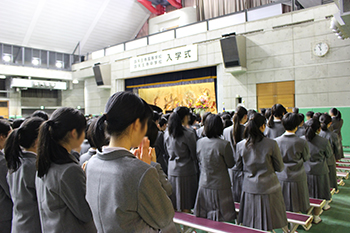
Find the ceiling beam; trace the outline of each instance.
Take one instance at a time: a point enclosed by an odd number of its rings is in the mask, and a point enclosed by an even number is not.
[[[80,49],[82,50],[85,44],[89,38],[92,32],[99,20],[107,6],[110,1],[111,0],[104,0],[104,1],[98,12],[90,26],[82,39],[80,45]]]
[[[33,17],[27,30],[21,45],[27,46],[30,39],[36,25],[43,9],[45,5],[46,1],[47,0],[40,0],[35,11],[33,15]]]

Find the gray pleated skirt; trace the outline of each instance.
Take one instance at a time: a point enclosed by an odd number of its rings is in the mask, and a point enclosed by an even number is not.
[[[232,193],[234,202],[240,202],[242,190],[243,176],[243,172],[241,171],[236,170],[232,169],[229,169],[230,181],[231,179]]]
[[[238,219],[238,223],[241,223],[245,226],[262,230],[269,231],[287,226],[288,222],[287,221],[285,205],[283,199],[281,189],[273,193],[269,194],[255,194],[247,193],[243,191],[242,194]]]
[[[310,207],[309,194],[307,180],[303,180],[305,181],[292,182],[288,181],[280,181],[282,192],[284,199],[285,206],[287,211],[298,212],[306,212]]]
[[[336,170],[336,165],[334,164],[332,165],[328,165],[329,173],[330,188],[335,188],[337,191],[338,189],[337,177]]]
[[[172,193],[170,197],[171,200],[175,210],[181,211],[186,209],[189,210],[194,208],[198,186],[198,177],[197,175],[187,176],[170,176],[169,174],[168,179],[172,186]]]
[[[307,174],[307,178],[309,193],[309,197],[320,199],[324,199],[329,200],[331,199],[330,188],[329,174],[319,175],[315,175]]]
[[[199,187],[197,194],[196,201],[194,209],[194,214],[198,217],[206,218],[211,220],[218,221],[234,222],[236,218],[235,206],[233,201],[231,189],[226,189],[220,190],[210,189]]]

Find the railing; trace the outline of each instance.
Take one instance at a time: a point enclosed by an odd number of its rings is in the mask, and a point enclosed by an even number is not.
[[[25,47],[13,45],[8,44],[0,43],[0,64],[13,65],[41,68],[70,71],[72,63],[80,62],[79,55],[76,55],[56,52]]]

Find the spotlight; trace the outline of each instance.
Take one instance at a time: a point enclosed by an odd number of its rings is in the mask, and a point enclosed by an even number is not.
[[[12,61],[12,56],[13,55],[9,54],[4,53],[3,56],[3,58],[2,58],[4,62],[8,62],[7,63]]]
[[[41,61],[41,59],[36,57],[33,57],[32,59],[32,63],[35,67],[36,66],[40,65]]]
[[[61,61],[57,60],[55,66],[59,69],[63,68],[64,66],[64,65],[63,61]]]

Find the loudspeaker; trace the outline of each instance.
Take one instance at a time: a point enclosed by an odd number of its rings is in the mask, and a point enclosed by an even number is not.
[[[220,40],[221,47],[223,59],[225,68],[240,66],[240,62],[239,58],[238,49],[236,38],[236,36],[229,36],[231,37],[227,37]]]
[[[233,34],[229,34],[229,36],[225,35],[223,35],[224,37],[220,40],[222,55],[224,63],[225,68],[240,67],[246,68],[246,48],[245,37],[241,35],[237,36]]]
[[[97,63],[92,67],[93,69],[93,71],[95,79],[97,86],[101,87],[102,86],[103,88],[110,87],[111,83],[111,65],[109,64],[103,64]]]
[[[95,66],[93,68],[94,75],[96,82],[97,86],[105,85],[104,84],[102,77],[101,70],[99,65]]]

